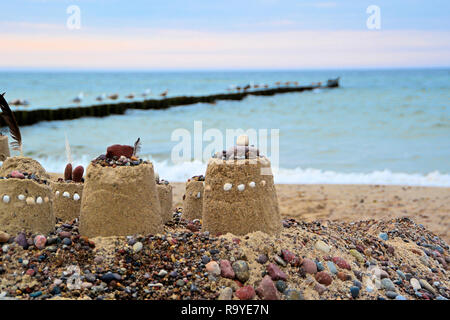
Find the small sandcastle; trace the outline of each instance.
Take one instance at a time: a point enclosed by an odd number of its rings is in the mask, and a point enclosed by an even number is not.
[[[139,149],[140,138],[133,147],[125,145],[114,145],[107,148],[107,153],[98,157],[90,163],[86,171],[81,207],[80,222],[80,233],[88,237],[103,236],[117,236],[137,234],[152,234],[161,233],[163,229],[161,214],[161,208],[156,187],[153,164],[138,158],[136,154]]]
[[[52,205],[52,194],[49,182],[49,176],[39,162],[28,157],[19,156],[15,157],[9,157],[4,160],[0,172],[0,230],[13,234],[22,231],[29,231],[35,233],[47,233],[54,230],[55,222]],[[13,150],[18,150],[22,155],[22,140],[19,127],[14,116],[5,99],[0,94],[0,106],[2,110],[2,115],[9,127],[11,136],[14,141],[11,144]]]
[[[1,134],[1,131],[0,134],[0,161],[3,161],[10,157],[10,153],[8,141],[8,136]]]
[[[182,215],[184,219],[189,220],[200,219],[202,218],[203,202],[204,184],[205,178],[204,175],[194,176],[186,181],[185,192],[183,196],[183,213]]]
[[[83,193],[84,181],[83,177],[84,169],[82,166],[78,166],[72,170],[72,158],[69,144],[66,136],[66,155],[68,163],[65,168],[64,173],[64,177],[52,182],[51,185],[54,196],[53,207],[55,216],[65,221],[70,221],[76,218],[79,218],[80,213],[82,193]]]
[[[239,236],[256,231],[260,231],[270,234],[275,234],[281,231],[282,226],[270,162],[266,157],[259,155],[259,151],[248,143],[248,137],[244,135],[237,138],[237,146],[217,154],[209,160],[206,172],[203,205],[203,229],[214,234],[224,234],[229,232]]]
[[[172,220],[172,208],[173,196],[172,187],[167,180],[159,180],[159,176],[156,172],[155,177],[155,181],[161,208],[161,215],[163,224],[167,223],[168,221]]]

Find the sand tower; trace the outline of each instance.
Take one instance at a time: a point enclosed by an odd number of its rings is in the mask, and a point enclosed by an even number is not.
[[[108,148],[106,155],[102,155],[91,162],[86,171],[80,215],[80,233],[88,237],[103,236],[114,236],[138,234],[155,234],[163,231],[160,202],[158,196],[152,163],[136,158],[132,147],[115,145]],[[137,150],[136,143],[134,149]]]
[[[236,235],[242,235],[256,231],[261,231],[270,234],[275,234],[281,231],[282,225],[278,205],[278,201],[271,171],[270,161],[265,157],[259,155],[259,151],[254,146],[248,146],[248,136],[240,136],[236,145],[221,154],[217,154],[209,160],[206,173],[203,206],[203,229],[214,234],[231,232]]]
[[[8,136],[2,135],[0,135],[0,161],[5,161],[10,155],[10,153],[8,141]]]
[[[13,157],[6,159],[0,171],[0,230],[14,234],[20,231],[29,231],[35,233],[47,233],[54,230],[55,222],[52,205],[52,194],[47,175],[41,165],[36,161],[30,158],[20,157]],[[43,179],[39,174],[40,172],[44,177]]]
[[[52,182],[51,185],[54,196],[53,208],[55,216],[65,221],[70,221],[80,216],[81,201],[84,185],[84,181],[83,177],[84,169],[81,165],[72,170],[72,163],[67,163],[64,173],[64,178],[59,178],[56,182]]]
[[[194,176],[186,181],[185,193],[183,197],[183,213],[182,217],[187,220],[201,219],[202,218],[204,186],[205,177],[202,175],[198,176]]]
[[[167,223],[168,221],[172,220],[172,208],[173,196],[172,187],[167,180],[159,180],[158,174],[156,174],[155,180],[160,204],[161,208],[161,216],[163,224]]]

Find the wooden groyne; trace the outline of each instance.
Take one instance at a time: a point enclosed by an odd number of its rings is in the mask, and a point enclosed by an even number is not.
[[[14,111],[15,116],[19,126],[23,126],[32,125],[42,121],[70,120],[85,117],[101,117],[124,114],[128,109],[149,110],[151,109],[156,110],[199,103],[214,103],[220,100],[241,100],[250,95],[259,96],[271,96],[276,94],[307,91],[318,88],[329,89],[337,87],[336,82],[332,83],[328,82],[325,86],[312,85],[308,86],[284,87],[280,87],[250,91],[227,93],[202,96],[183,96],[160,99],[149,99],[142,101],[113,103],[111,104],[101,104],[83,107],[72,107],[52,109],[22,110]],[[7,125],[0,116],[0,126],[3,127]]]

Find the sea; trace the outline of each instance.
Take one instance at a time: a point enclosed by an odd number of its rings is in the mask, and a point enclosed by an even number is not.
[[[117,93],[120,97],[114,102],[164,98],[159,95],[167,89],[167,97],[184,96],[197,96],[230,92],[235,86],[262,85],[276,86],[276,82],[297,81],[299,86],[340,77],[340,88],[279,94],[271,96],[249,96],[239,101],[218,101],[214,104],[196,104],[160,110],[129,110],[123,115],[60,121],[43,122],[21,128],[24,155],[35,158],[50,172],[63,172],[67,159],[65,141],[69,142],[74,165],[88,165],[91,160],[104,153],[109,145],[116,144],[132,145],[139,136],[142,142],[140,157],[152,161],[162,179],[181,182],[194,175],[205,174],[208,156],[195,157],[195,141],[200,139],[202,151],[208,147],[208,133],[222,134],[224,149],[235,142],[224,139],[228,130],[253,130],[259,133],[266,131],[270,142],[266,153],[274,165],[274,178],[276,183],[317,184],[376,184],[450,187],[450,69],[402,69],[396,70],[218,71],[149,72],[71,71],[0,71],[0,88],[7,100],[26,99],[30,105],[17,107],[11,106],[13,110],[28,110],[79,106],[83,107],[103,103],[96,100],[98,96]],[[174,153],[181,144],[180,132],[192,135],[183,143],[191,146],[190,151],[184,150],[182,159],[174,160]],[[249,143],[260,147],[263,136]],[[200,138],[195,135],[195,126],[201,124]],[[79,95],[81,102],[76,104],[73,99]],[[136,96],[132,99],[125,98],[132,93]]]

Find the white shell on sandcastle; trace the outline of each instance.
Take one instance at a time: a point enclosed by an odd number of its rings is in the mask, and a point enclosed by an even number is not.
[[[238,235],[244,235],[251,232],[260,231],[270,234],[277,234],[282,230],[282,226],[277,197],[272,175],[265,174],[270,170],[270,161],[264,157],[259,157],[255,159],[223,160],[215,158],[209,159],[206,175],[205,182],[209,189],[205,188],[203,200],[203,230],[216,234],[225,234],[229,232]],[[232,184],[238,188],[231,188]],[[247,184],[250,188],[246,189]]]
[[[9,203],[10,201],[10,197],[8,195],[4,195],[2,199],[4,203]]]
[[[187,220],[201,219],[202,217],[203,203],[204,183],[203,181],[191,180],[186,183],[184,199],[183,200],[183,212],[182,217]]]
[[[36,202],[38,204],[42,204],[43,202],[43,201],[42,197],[37,197]]]
[[[45,184],[40,184],[31,179],[0,179],[0,194],[3,194],[2,201],[0,201],[0,231],[4,231],[13,234],[24,230],[35,233],[47,233],[54,231],[55,221],[51,201],[47,203],[43,203],[36,205],[42,197],[47,197],[51,199],[51,190],[49,186]],[[7,197],[10,201],[5,201]]]
[[[171,220],[172,220],[172,205],[173,199],[172,186],[169,184],[157,184],[158,197],[160,202],[161,210],[161,215],[162,221],[164,224]]]
[[[90,237],[101,236],[118,236],[138,234],[155,234],[163,232],[160,204],[156,187],[153,165],[149,163],[145,163],[135,166],[102,167],[91,163],[86,170],[80,213],[80,234]]]
[[[51,186],[55,194],[55,198],[53,202],[53,208],[55,216],[65,221],[70,221],[76,218],[79,218],[80,214],[81,203],[80,201],[83,190],[84,185],[83,183],[69,182],[62,182],[58,181],[56,182],[52,182]],[[62,196],[58,196],[61,194],[62,192]]]

